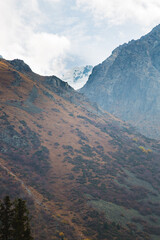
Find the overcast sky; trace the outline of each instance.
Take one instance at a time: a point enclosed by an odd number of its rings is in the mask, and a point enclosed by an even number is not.
[[[80,66],[88,64],[93,66],[105,60],[111,53],[114,48],[123,43],[133,39],[137,39],[151,30],[152,28],[160,23],[160,0],[69,0],[0,0],[0,55],[7,59],[13,59],[17,58],[22,59],[37,73],[45,75],[56,75],[60,77],[65,70],[76,66]]]

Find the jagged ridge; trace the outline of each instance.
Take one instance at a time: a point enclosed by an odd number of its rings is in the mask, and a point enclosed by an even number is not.
[[[159,122],[160,114],[160,24],[148,34],[140,39],[135,41],[133,40],[119,47],[113,51],[111,56],[102,63],[95,67],[88,81],[81,91],[93,101],[97,102],[102,108],[108,111],[121,119],[129,122],[133,125],[137,127],[140,132],[150,137],[160,138],[160,126]]]

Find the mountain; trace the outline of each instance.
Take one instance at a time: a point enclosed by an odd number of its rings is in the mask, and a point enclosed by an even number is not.
[[[0,191],[0,199],[7,195],[13,198],[18,197],[26,199],[31,215],[31,223],[34,239],[41,240],[59,239],[82,240],[90,239],[95,240],[121,239],[140,240],[157,240],[160,236],[160,160],[160,145],[158,141],[147,138],[140,134],[132,127],[99,108],[96,104],[91,104],[88,99],[55,76],[41,76],[36,74],[21,60],[6,61],[0,58]]]
[[[81,90],[88,98],[99,104],[104,109],[121,119],[129,122],[134,126],[142,133],[150,137],[160,139],[160,62],[160,24],[150,32],[150,33],[135,41],[133,40],[126,44],[120,46],[113,51],[110,57],[105,60],[105,61],[94,68],[90,76],[88,81]]]
[[[87,81],[89,76],[90,75],[93,68],[91,65],[86,65],[88,66],[83,67],[85,66],[80,67],[76,67],[68,71],[62,76],[62,80],[69,83],[69,85],[73,87],[74,89],[78,89],[82,88]]]

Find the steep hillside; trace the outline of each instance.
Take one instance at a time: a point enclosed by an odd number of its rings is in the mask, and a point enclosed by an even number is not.
[[[68,82],[68,84],[74,88],[74,89],[78,89],[82,88],[87,81],[89,76],[90,75],[93,68],[92,66],[88,65],[84,67],[76,67],[68,71],[63,75],[62,80]]]
[[[97,102],[102,108],[113,114],[123,120],[130,122],[132,125],[137,127],[139,131],[147,136],[160,139],[160,124],[159,120],[160,116],[160,25],[152,30],[149,34],[136,41],[132,41],[119,47],[113,51],[111,56],[102,63],[94,68],[88,81],[81,91],[93,101]]]
[[[21,60],[6,61],[1,59],[0,64],[0,172],[0,198],[8,194],[14,198],[18,196],[26,199],[32,215],[32,226],[34,237],[38,240],[63,239],[76,240],[89,239],[94,240],[131,239],[159,239],[160,235],[160,160],[159,142],[148,139],[137,133],[131,127],[95,106],[90,104],[84,96],[74,91],[68,84],[53,76],[45,77],[36,74]]]

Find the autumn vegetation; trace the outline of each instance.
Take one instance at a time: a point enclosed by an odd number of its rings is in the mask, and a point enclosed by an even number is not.
[[[23,69],[21,63],[16,61],[16,65],[1,59],[0,64],[0,183],[0,198],[4,199],[7,195],[14,199],[23,199],[30,213],[29,218],[31,237],[38,240],[59,240],[63,239],[74,240],[82,240],[86,239],[95,240],[126,240],[153,239],[160,236],[159,230],[160,214],[160,176],[159,172],[160,166],[160,145],[158,141],[149,139],[139,134],[130,126],[98,108],[81,95],[55,77],[42,77],[28,70]],[[11,210],[15,209],[18,200],[10,200],[12,205]],[[12,220],[11,231],[15,227]],[[4,206],[4,200],[0,203]]]

